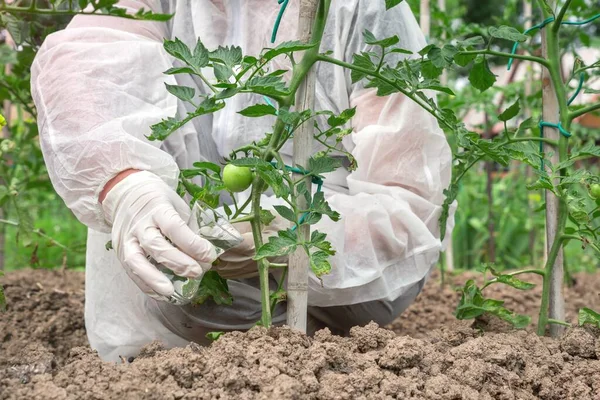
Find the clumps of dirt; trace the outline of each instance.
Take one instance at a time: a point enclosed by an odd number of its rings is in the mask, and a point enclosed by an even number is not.
[[[405,336],[395,336],[373,323],[365,327],[355,327],[348,338],[335,337],[326,328],[310,338],[285,328],[265,329],[256,327],[248,332],[226,334],[209,347],[202,347],[192,344],[186,348],[163,350],[155,342],[131,363],[111,364],[100,361],[95,353],[88,348],[73,348],[65,367],[31,375],[28,384],[19,383],[18,377],[6,376],[0,379],[0,399],[103,399],[122,398],[167,399],[391,399],[543,399],[595,400],[600,392],[600,362],[595,354],[573,355],[564,350],[565,345],[569,348],[589,348],[590,334],[595,346],[600,340],[592,331],[579,328],[573,330],[560,342],[540,337],[526,331],[480,335],[478,331],[465,329],[462,341],[453,336],[436,335],[433,339],[418,339]]]
[[[4,286],[7,302],[7,312],[0,314],[0,371],[9,366],[20,365],[24,368],[43,369],[38,363],[62,365],[67,357],[71,348],[87,345],[83,316],[84,302],[84,274],[80,272],[49,270],[34,270],[28,269],[9,273],[0,279],[0,283]]]
[[[600,400],[600,330],[589,327],[571,329],[559,340],[540,337],[529,331],[513,331],[493,319],[481,319],[476,326],[470,321],[456,321],[452,315],[458,296],[450,289],[441,290],[435,277],[430,280],[414,305],[398,320],[391,325],[397,332],[370,324],[364,327],[354,327],[347,338],[336,336],[325,328],[310,338],[285,328],[266,329],[256,328],[244,333],[228,333],[207,348],[192,344],[185,348],[166,350],[158,343],[148,344],[136,358],[116,363],[102,362],[86,343],[83,322],[83,277],[82,273],[27,270],[9,274],[0,281],[6,287],[9,309],[0,319],[0,400],[33,399],[316,399],[489,399]],[[585,275],[566,291],[569,318],[573,319],[577,309],[583,305],[598,309],[598,275]],[[488,295],[506,300],[506,305],[518,312],[534,316],[538,303],[537,289],[527,294],[499,285]],[[455,278],[460,283],[472,276],[468,275]]]

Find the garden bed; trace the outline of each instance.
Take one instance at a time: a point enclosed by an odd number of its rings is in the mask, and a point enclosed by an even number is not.
[[[436,277],[430,280],[414,305],[386,329],[371,325],[353,330],[350,338],[335,337],[324,329],[312,339],[280,327],[267,332],[259,328],[246,333],[227,334],[206,349],[192,344],[185,349],[162,350],[158,344],[150,344],[134,361],[115,364],[102,362],[87,345],[83,320],[83,273],[23,270],[6,274],[0,281],[5,285],[9,309],[6,314],[0,314],[0,399],[340,399],[380,399],[395,398],[434,399],[600,399],[600,341],[598,331],[578,328],[570,331],[560,340],[539,337],[528,331],[513,331],[497,320],[485,319],[473,325],[472,321],[456,321],[451,314],[459,295],[449,287],[441,291]],[[574,322],[579,307],[600,308],[600,275],[577,275],[574,286],[566,290],[568,320]],[[507,308],[534,316],[539,302],[540,288],[525,292],[498,285],[485,290],[488,297],[505,299]],[[472,273],[451,278],[456,283],[464,282]]]

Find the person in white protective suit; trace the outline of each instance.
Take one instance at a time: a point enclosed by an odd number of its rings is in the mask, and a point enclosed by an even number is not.
[[[200,277],[216,258],[215,248],[186,226],[191,207],[175,191],[180,170],[202,160],[220,163],[233,149],[264,137],[275,120],[267,118],[247,119],[236,112],[264,100],[260,96],[245,94],[228,99],[226,107],[215,114],[197,118],[162,142],[147,141],[151,125],[176,114],[184,115],[187,106],[165,90],[164,83],[192,86],[199,93],[209,93],[204,83],[189,76],[163,74],[175,61],[163,50],[163,38],[179,38],[192,48],[199,37],[209,50],[222,45],[240,45],[245,55],[257,55],[265,48],[295,38],[298,16],[298,1],[290,2],[275,44],[270,43],[271,30],[280,7],[275,0],[122,0],[119,5],[134,11],[142,7],[161,13],[175,13],[169,22],[143,22],[103,16],[76,16],[67,28],[47,37],[32,66],[32,91],[38,111],[41,146],[54,187],[77,218],[89,227],[87,247],[85,321],[90,345],[107,361],[136,355],[143,345],[158,339],[168,347],[184,346],[191,341],[206,343],[206,332],[250,329],[260,317],[260,300],[256,266],[251,259],[254,250],[248,226],[238,225],[246,240],[240,246],[223,254],[216,268],[227,278],[234,298],[233,306],[219,306],[210,302],[198,307],[173,305],[146,295],[156,293],[168,296],[173,293],[172,283],[147,260],[148,255],[185,277]],[[323,191],[332,208],[342,214],[339,223],[324,218],[312,228],[326,233],[337,253],[332,259],[332,271],[321,280],[309,275],[309,333],[327,326],[335,333],[344,334],[353,326],[375,321],[387,325],[413,302],[442,251],[438,221],[451,173],[451,150],[436,120],[400,93],[378,98],[373,90],[351,82],[349,70],[322,62],[317,66],[316,109],[338,112],[356,106],[356,114],[351,123],[353,131],[342,144],[357,159],[358,169],[350,173],[346,168],[326,175]],[[332,50],[332,56],[350,62],[353,54],[369,49],[361,35],[366,28],[380,38],[398,35],[401,47],[417,52],[427,44],[406,1],[387,12],[383,0],[333,0],[320,50]],[[281,304],[273,314],[274,324],[285,324],[285,304]],[[267,228],[266,236],[286,225],[280,218]],[[268,207],[280,202],[267,192],[261,203]],[[282,56],[271,65],[272,69],[289,68]],[[282,150],[287,163],[291,164],[291,144]],[[105,244],[111,239],[115,250],[106,251]]]

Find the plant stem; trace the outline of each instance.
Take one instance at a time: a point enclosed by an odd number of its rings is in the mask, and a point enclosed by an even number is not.
[[[521,270],[506,274],[504,275],[515,276],[516,276],[530,273],[539,275],[543,277],[546,275],[544,270],[540,269],[524,269],[526,270]],[[482,290],[484,289],[492,284],[500,282],[495,278],[494,278],[484,284],[484,286],[480,289]]]
[[[513,138],[509,139],[509,143],[516,142],[529,142],[527,141],[536,142],[542,142],[551,145],[555,147],[558,147],[558,142],[555,140],[549,138],[533,137],[523,137],[519,138]]]
[[[579,117],[587,113],[592,112],[598,110],[600,110],[600,103],[595,103],[572,112],[568,114],[568,120],[571,121],[578,117]]]
[[[513,54],[486,49],[484,50],[479,50],[461,51],[457,54],[466,55],[478,55],[480,54],[497,56],[506,58],[510,58],[524,60],[534,62],[539,64],[543,66],[549,67],[549,63],[546,59],[534,56],[523,55],[517,54]]]
[[[364,74],[380,80],[392,86],[401,93],[415,102],[423,109],[433,116],[448,128],[454,131],[454,127],[445,120],[436,114],[434,109],[429,106],[422,100],[412,93],[404,88],[396,84],[396,82],[385,77],[375,71],[364,68],[321,54],[322,55],[318,55],[317,60],[333,64],[352,70],[360,72]]]
[[[556,17],[552,27],[552,33],[557,34],[560,28],[560,26],[570,5],[572,0],[566,0]]]
[[[52,245],[54,245],[66,251],[73,252],[73,250],[59,242],[58,241],[42,232],[41,230],[36,228],[31,231],[32,232],[37,235],[50,241]],[[0,224],[13,226],[16,227],[20,227],[20,223],[14,221],[2,219],[0,219]]]
[[[266,328],[270,328],[272,320],[270,304],[269,271],[269,262],[265,259],[260,259],[257,262],[261,292],[261,304],[262,308],[261,321],[262,326]],[[263,244],[261,223],[259,218],[260,212],[260,201],[263,183],[262,179],[258,175],[254,179],[252,191],[252,209],[254,218],[252,219],[251,224],[252,231],[255,244],[255,249],[259,249]]]

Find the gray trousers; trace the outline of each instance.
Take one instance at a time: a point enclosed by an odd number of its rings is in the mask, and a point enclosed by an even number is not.
[[[150,302],[150,310],[170,331],[186,340],[205,345],[211,342],[206,337],[207,333],[215,331],[246,331],[254,326],[261,316],[260,288],[258,278],[229,280],[229,289],[234,299],[233,306],[218,305],[210,300],[199,306],[176,306],[165,302],[155,301]],[[356,304],[327,307],[308,307],[307,334],[312,335],[317,331],[326,327],[337,335],[346,336],[352,326],[363,326],[373,321],[382,326],[389,324],[411,305],[421,291],[427,278],[427,277],[412,285],[398,298],[393,301],[379,300]],[[286,324],[286,303],[282,302],[276,306],[272,314],[273,325],[280,326]],[[276,288],[277,281],[271,280],[272,289]]]

